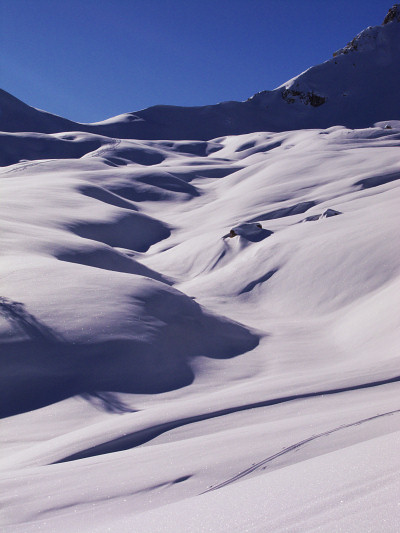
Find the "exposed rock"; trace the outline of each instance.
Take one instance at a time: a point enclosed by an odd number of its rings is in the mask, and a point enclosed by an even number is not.
[[[336,57],[341,54],[346,54],[350,52],[357,51],[358,49],[358,44],[359,36],[357,36],[352,39],[352,41],[348,42],[346,46],[339,50],[333,53],[333,57]]]
[[[382,26],[375,26],[373,27],[369,26],[352,39],[346,46],[340,49],[333,54],[333,58],[341,55],[356,52],[366,52],[378,49],[384,50],[388,43],[384,39],[382,31],[383,30]],[[400,17],[400,11],[398,16]]]
[[[322,217],[321,213],[316,215],[311,215],[302,220],[301,219],[301,224],[302,222],[311,221],[316,221],[321,219]]]
[[[322,214],[322,218],[326,218],[339,215],[343,213],[333,209],[328,209]]]
[[[316,94],[312,91],[306,92],[302,92],[297,90],[291,89],[286,89],[282,91],[282,98],[288,103],[294,103],[297,99],[306,105],[310,105],[314,107],[318,107],[326,102],[326,97],[321,96]]]
[[[393,21],[400,22],[400,4],[394,4],[392,8],[390,8],[382,24],[384,25],[389,23]]]
[[[321,214],[311,215],[302,220],[301,222],[311,221],[315,221],[320,220],[324,218],[327,218],[335,216],[342,214],[342,213],[336,210],[330,208],[326,210]]]
[[[317,107],[325,103],[326,101],[326,97],[323,97],[316,94],[312,92],[306,93],[309,100],[310,105],[314,107]]]

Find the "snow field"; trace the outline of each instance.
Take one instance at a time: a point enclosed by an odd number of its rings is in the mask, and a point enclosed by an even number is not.
[[[30,158],[38,140],[43,141],[43,159],[13,163],[0,172],[3,262],[0,330],[4,456],[0,460],[4,531],[81,531],[86,533],[109,531],[369,531],[397,531],[399,516],[398,458],[399,414],[399,248],[395,245],[398,226],[399,129],[387,130],[382,123],[361,131],[341,127],[217,138],[209,142],[120,141],[87,133],[73,137],[75,156],[60,154],[49,139],[64,136],[16,134],[20,160]],[[261,224],[265,232],[227,237],[231,228],[248,223]],[[342,214],[304,223],[306,217],[320,214],[333,208]]]

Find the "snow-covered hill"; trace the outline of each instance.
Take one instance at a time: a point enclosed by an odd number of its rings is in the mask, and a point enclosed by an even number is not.
[[[30,107],[4,91],[0,91],[0,130],[9,132],[28,131],[51,133],[71,131],[81,131],[119,138],[144,139],[207,140],[221,136],[242,134],[257,131],[282,131],[309,128],[324,128],[340,124],[352,128],[368,127],[381,120],[400,119],[400,102],[397,89],[400,85],[400,4],[391,9],[382,25],[367,28],[324,63],[311,68],[272,91],[263,91],[243,102],[224,102],[214,105],[198,107],[184,107],[159,105],[135,112],[125,114],[94,124],[80,124]]]
[[[400,261],[399,230],[400,124],[394,84],[388,86],[388,102],[373,102],[378,80],[361,97],[362,77],[351,72],[395,74],[395,34],[400,28],[397,7],[387,25],[366,30],[332,60],[303,74],[269,94],[261,93],[246,103],[223,104],[218,108],[170,108],[171,122],[157,130],[146,117],[144,127],[158,139],[123,138],[137,130],[128,115],[86,127],[39,112],[5,95],[1,110],[11,126],[0,134],[1,261],[0,330],[0,406],[1,410],[0,521],[4,533],[203,532],[353,531],[398,532],[400,520],[399,444],[400,434]],[[275,130],[205,137],[224,120],[215,110],[237,109],[245,132],[250,125],[246,109],[261,109],[270,100],[279,103],[281,125]],[[346,97],[360,105],[349,109],[348,121],[363,121],[362,109],[373,108],[362,128],[333,125],[333,117],[346,117],[339,96],[346,78],[355,91]],[[309,116],[326,122],[323,127],[305,128]],[[394,53],[385,67],[377,64],[389,49]],[[191,113],[203,113],[203,119],[189,125]],[[333,83],[333,71],[350,73]],[[199,133],[177,141],[190,128]],[[161,141],[167,131],[181,132]]]

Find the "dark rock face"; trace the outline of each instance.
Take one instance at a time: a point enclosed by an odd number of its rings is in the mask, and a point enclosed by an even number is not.
[[[358,42],[359,36],[355,36],[350,43],[349,41],[345,47],[333,53],[333,57],[336,57],[341,54],[347,54],[350,52],[354,52],[358,50]]]
[[[318,107],[326,102],[326,97],[321,96],[316,94],[312,91],[308,92],[303,92],[296,90],[290,89],[286,89],[282,91],[282,97],[286,102],[291,104],[298,100],[306,105],[310,105],[314,107]]]
[[[322,217],[326,218],[339,215],[343,213],[333,209],[328,208],[330,209],[325,210],[323,214],[322,213]]]
[[[306,93],[309,100],[310,105],[314,107],[317,107],[325,103],[326,101],[326,97],[323,97],[316,94],[312,92]]]
[[[387,24],[390,22],[395,21],[400,22],[400,4],[396,4],[391,8],[390,8],[383,22],[383,25]]]

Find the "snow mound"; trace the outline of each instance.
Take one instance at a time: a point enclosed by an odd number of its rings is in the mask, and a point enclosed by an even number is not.
[[[75,264],[47,261],[42,264],[19,270],[11,281],[7,292],[14,296],[2,297],[0,304],[3,319],[8,323],[7,334],[2,336],[4,353],[1,360],[2,417],[37,408],[79,394],[91,395],[101,391],[140,393],[157,393],[189,385],[194,377],[190,364],[191,357],[197,356],[223,358],[236,356],[255,347],[258,338],[242,326],[207,314],[192,299],[165,285],[142,276],[123,274],[108,270],[88,268]],[[39,273],[46,276],[48,286],[46,291],[33,289]],[[23,298],[24,287],[31,285],[29,298]],[[24,284],[14,282],[18,277],[26,279]],[[62,287],[56,282],[60,275],[63,280]]]
[[[151,245],[170,236],[170,232],[165,224],[146,215],[129,211],[123,212],[121,209],[112,220],[106,221],[98,221],[94,222],[88,221],[77,222],[70,225],[69,228],[72,232],[81,237],[105,243],[111,246],[130,249],[142,252],[147,251]]]
[[[258,242],[269,236],[273,234],[273,232],[267,229],[263,229],[261,223],[243,223],[231,229],[228,235],[223,238],[230,237],[230,238],[238,236],[242,237],[249,241]]]

